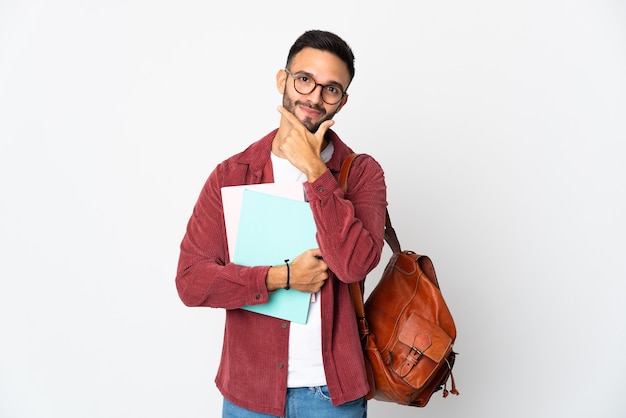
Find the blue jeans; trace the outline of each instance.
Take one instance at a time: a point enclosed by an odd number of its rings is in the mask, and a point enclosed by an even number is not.
[[[287,392],[285,418],[366,418],[367,414],[367,404],[364,398],[359,399],[336,407],[332,405],[331,400],[326,385],[321,387],[289,388]],[[222,418],[284,418],[261,413],[250,411],[232,404],[224,398]]]

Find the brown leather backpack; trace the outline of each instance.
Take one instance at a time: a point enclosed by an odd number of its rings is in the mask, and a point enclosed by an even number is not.
[[[385,240],[394,252],[381,278],[364,303],[363,298],[364,282],[350,283],[350,290],[357,316],[370,388],[367,398],[412,406],[423,407],[428,403],[433,393],[443,389],[443,397],[448,396],[447,381],[451,379],[451,393],[458,395],[452,371],[456,356],[453,347],[456,337],[456,330],[453,318],[442,296],[431,259],[408,250],[402,251],[387,211]],[[339,184],[347,193],[347,180],[351,164],[358,154],[352,154],[344,160],[339,178]]]

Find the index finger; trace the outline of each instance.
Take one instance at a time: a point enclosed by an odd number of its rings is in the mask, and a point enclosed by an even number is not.
[[[282,106],[278,106],[277,109],[278,111],[282,116],[284,118],[293,126],[299,126],[297,125],[303,126],[299,119],[293,114],[285,108]]]

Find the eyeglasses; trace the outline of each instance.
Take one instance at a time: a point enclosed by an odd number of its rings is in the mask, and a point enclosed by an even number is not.
[[[328,85],[323,85],[318,83],[311,77],[302,73],[293,74],[287,69],[284,70],[294,79],[294,88],[299,94],[304,95],[312,93],[318,86],[322,86],[321,94],[322,100],[329,105],[336,105],[347,93],[344,92],[341,87],[332,84]]]

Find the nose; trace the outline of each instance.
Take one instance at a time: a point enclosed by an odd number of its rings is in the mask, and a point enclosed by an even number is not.
[[[322,96],[323,86],[319,85],[317,85],[315,87],[308,96],[312,103],[319,103],[323,101]]]

